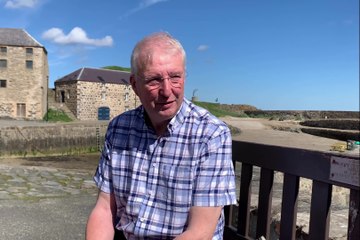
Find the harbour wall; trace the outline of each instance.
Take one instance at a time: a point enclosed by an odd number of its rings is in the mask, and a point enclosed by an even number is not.
[[[13,126],[0,128],[0,157],[9,156],[25,156],[58,155],[67,155],[79,153],[86,153],[100,151],[103,145],[105,133],[107,128],[107,123],[105,124],[67,124],[56,124],[49,126]]]

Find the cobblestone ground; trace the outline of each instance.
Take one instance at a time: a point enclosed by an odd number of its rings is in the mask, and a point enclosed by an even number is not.
[[[11,200],[15,199],[20,200],[39,200],[45,198],[65,197],[73,195],[84,194],[93,194],[96,190],[92,178],[93,173],[86,171],[57,169],[38,167],[14,167],[0,166],[0,182],[2,183],[0,186],[0,200]]]
[[[84,239],[85,235],[85,229],[87,218],[96,200],[97,190],[92,179],[94,170],[62,169],[34,166],[11,166],[0,164],[0,239],[4,239],[8,240],[17,239]]]

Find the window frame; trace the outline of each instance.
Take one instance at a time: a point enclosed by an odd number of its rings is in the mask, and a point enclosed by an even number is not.
[[[33,68],[33,60],[26,60],[25,64],[26,68],[27,69],[32,70]],[[27,64],[30,63],[31,63],[31,68],[30,65]]]
[[[5,46],[0,46],[0,54],[5,55],[7,54],[7,47]]]
[[[0,64],[0,68],[7,68],[7,59],[0,59]],[[4,63],[4,67],[1,63],[2,62]]]
[[[32,56],[33,54],[33,48],[31,48],[27,47],[25,51],[26,51],[26,55],[28,56]]]
[[[0,79],[0,88],[7,88],[7,80],[5,79]]]

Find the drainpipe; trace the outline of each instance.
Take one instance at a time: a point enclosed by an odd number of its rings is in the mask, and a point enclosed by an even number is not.
[[[48,121],[48,98],[49,84],[48,85],[49,81],[49,76],[47,76],[47,80],[46,93],[46,115],[45,119],[47,123]]]

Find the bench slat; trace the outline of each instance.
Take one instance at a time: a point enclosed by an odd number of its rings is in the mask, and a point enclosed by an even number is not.
[[[280,240],[296,240],[296,224],[297,208],[299,189],[299,178],[300,177],[285,173],[284,176],[283,190],[282,199],[281,216],[280,227]]]
[[[311,206],[310,213],[309,236],[310,240],[328,240],[329,230],[330,211],[331,201],[332,185],[314,180],[313,182],[312,191]]]
[[[250,212],[251,194],[251,184],[253,173],[253,166],[249,164],[242,164],[241,171],[240,195],[239,203],[238,220],[238,225],[237,229],[238,233],[239,234],[245,237],[247,237],[249,232]]]
[[[267,239],[269,239],[270,235],[271,212],[272,197],[272,193],[274,176],[274,171],[266,168],[261,168],[260,179],[259,197],[258,210],[258,215],[256,229],[256,238],[263,236]]]

